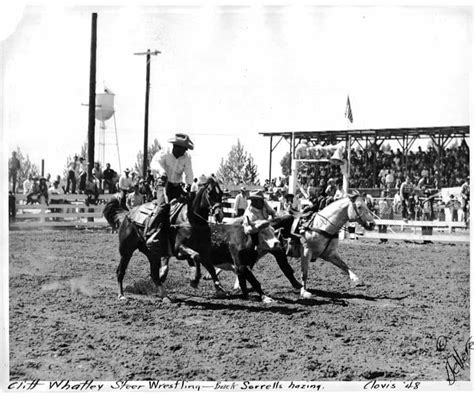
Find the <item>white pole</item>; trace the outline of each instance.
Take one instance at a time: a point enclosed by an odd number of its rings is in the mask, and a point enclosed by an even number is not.
[[[291,138],[291,172],[289,180],[289,192],[295,195],[296,195],[297,183],[298,176],[297,173],[297,163],[295,154],[294,139],[294,134],[292,131]]]
[[[116,141],[117,153],[118,157],[119,169],[119,174],[121,174],[121,165],[120,158],[119,147],[117,131],[116,123],[115,110],[113,114],[114,120],[115,135]]]

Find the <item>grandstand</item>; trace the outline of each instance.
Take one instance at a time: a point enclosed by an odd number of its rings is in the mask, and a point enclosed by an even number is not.
[[[290,163],[296,159],[295,153],[300,145],[333,144],[343,141],[351,148],[347,158],[349,165],[349,188],[368,190],[377,197],[382,189],[397,189],[407,175],[417,183],[423,173],[427,173],[429,185],[436,188],[460,186],[469,172],[469,149],[466,140],[469,136],[469,126],[446,126],[442,127],[427,127],[335,130],[311,131],[259,132],[259,134],[270,138],[269,157],[269,180],[272,180],[271,168],[273,151],[283,139],[289,144]],[[327,163],[298,163],[298,179],[301,184],[307,186],[313,183],[317,185],[322,178],[326,181],[330,178],[341,180],[340,167]],[[428,140],[428,149],[423,151],[419,146],[415,152],[411,151],[415,143],[421,140]],[[385,177],[388,171],[393,174],[393,185],[387,185]],[[449,146],[459,142],[457,146]]]

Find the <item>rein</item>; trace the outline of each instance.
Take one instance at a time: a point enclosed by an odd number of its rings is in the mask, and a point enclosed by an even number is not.
[[[317,212],[318,213],[315,213],[310,223],[313,224],[317,216],[318,216],[326,221],[337,230],[334,234],[329,233],[326,231],[319,229],[313,229],[312,227],[308,226],[304,226],[303,229],[308,230],[312,230],[328,238],[333,238],[337,237],[337,235],[340,229],[343,228],[344,224],[340,226],[337,225],[326,217]],[[353,208],[356,214],[357,218],[361,223],[364,222],[356,205],[355,202],[351,202]]]
[[[217,202],[213,205],[212,205],[207,192],[210,184],[210,182],[204,187],[203,187],[202,191],[199,191],[195,198],[195,204],[193,204],[193,209],[192,213],[198,218],[202,219],[207,225],[208,223],[208,219],[204,218],[200,213],[198,213],[196,208],[197,204],[198,196],[201,200],[204,198],[212,214],[218,207],[221,207],[221,203]]]
[[[358,220],[362,223],[364,223],[363,219],[361,218],[359,210],[358,210],[356,205],[355,202],[352,202],[352,205],[355,212]]]

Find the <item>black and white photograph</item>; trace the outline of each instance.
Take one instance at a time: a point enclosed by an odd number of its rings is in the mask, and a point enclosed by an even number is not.
[[[0,96],[2,187],[0,388],[6,392],[207,392],[471,390],[470,247],[470,141],[473,34],[471,5],[348,5],[272,3],[89,3],[81,2],[10,2],[0,6]]]

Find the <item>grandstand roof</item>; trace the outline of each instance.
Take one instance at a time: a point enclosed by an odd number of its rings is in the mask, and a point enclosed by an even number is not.
[[[424,127],[369,129],[355,129],[333,130],[307,131],[266,132],[259,132],[259,134],[268,137],[275,136],[290,137],[293,133],[295,138],[311,137],[344,139],[349,136],[354,137],[381,137],[385,139],[409,137],[422,138],[428,138],[434,136],[442,136],[454,138],[461,138],[469,136],[469,126],[463,126]]]

